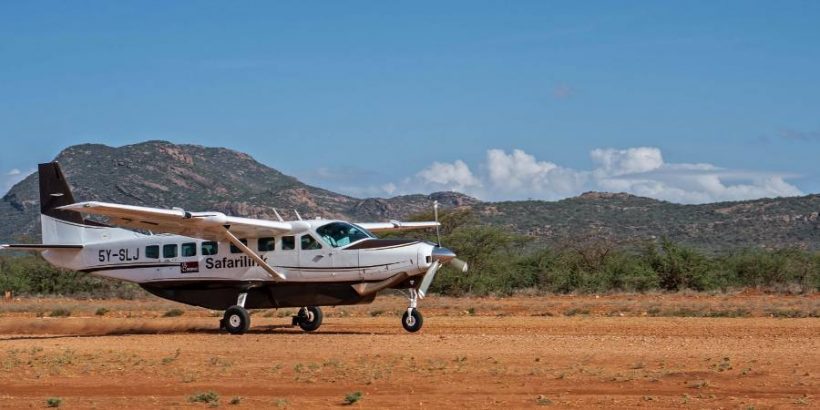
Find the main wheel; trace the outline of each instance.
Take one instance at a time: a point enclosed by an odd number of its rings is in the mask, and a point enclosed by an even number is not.
[[[246,309],[237,305],[235,305],[230,307],[226,310],[223,318],[220,324],[231,334],[241,334],[248,330],[250,326],[250,316]]]
[[[411,309],[405,312],[402,318],[402,324],[405,330],[409,332],[416,332],[422,328],[423,322],[423,317],[418,309]]]
[[[322,323],[323,318],[323,314],[322,310],[318,307],[314,306],[309,306],[300,310],[298,324],[301,329],[308,332],[314,331],[318,329]]]

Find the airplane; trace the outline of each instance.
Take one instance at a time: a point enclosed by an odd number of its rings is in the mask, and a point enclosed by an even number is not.
[[[40,251],[45,260],[58,267],[136,283],[148,292],[165,299],[224,312],[219,327],[232,334],[244,334],[250,327],[249,309],[300,308],[290,324],[308,332],[317,330],[324,320],[321,307],[372,303],[378,292],[387,289],[406,291],[410,303],[402,318],[402,327],[409,332],[416,332],[422,328],[423,317],[418,308],[418,301],[426,296],[437,271],[446,263],[463,272],[467,271],[467,263],[457,259],[455,253],[437,243],[408,239],[379,239],[374,233],[435,228],[439,239],[438,204],[434,206],[435,221],[419,222],[352,223],[333,219],[304,220],[296,211],[297,220],[284,221],[274,209],[278,221],[229,216],[219,212],[190,212],[179,208],[165,209],[92,201],[76,202],[59,164],[52,162],[38,165],[42,244],[4,244],[0,249]],[[85,216],[105,217],[107,223],[101,223]]]

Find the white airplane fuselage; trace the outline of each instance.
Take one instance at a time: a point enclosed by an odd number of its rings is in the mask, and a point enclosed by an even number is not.
[[[103,230],[115,230],[132,238],[108,240],[95,243],[86,243],[81,251],[47,250],[42,254],[50,263],[65,268],[137,283],[198,280],[249,281],[271,282],[271,276],[253,260],[227,242],[211,242],[200,239],[170,234],[146,235],[115,228],[95,228]],[[265,238],[247,239],[247,246],[254,250],[271,266],[284,274],[287,282],[344,282],[379,281],[403,272],[411,276],[422,274],[432,265],[430,258],[434,245],[423,241],[368,238],[335,249],[321,242],[313,229],[298,235],[287,235],[269,238],[273,245],[273,251],[259,245]],[[310,236],[319,249],[303,249],[303,236]],[[312,228],[336,221],[315,220],[308,222]]]
[[[327,305],[370,303],[376,295],[353,292],[351,285],[384,281],[401,276],[408,281],[399,280],[390,287],[416,286],[433,263],[434,244],[419,240],[363,238],[348,244],[332,247],[315,230],[332,223],[348,224],[342,221],[326,220],[293,221],[304,227],[299,234],[241,239],[269,265],[285,276],[285,281],[274,278],[251,258],[225,240],[217,242],[171,234],[144,234],[122,228],[81,225],[41,215],[44,232],[60,233],[64,237],[81,234],[82,249],[49,249],[42,252],[43,257],[55,266],[115,279],[133,282],[161,297],[205,307],[220,308],[233,300],[234,296],[221,297],[215,289],[231,289],[253,283],[254,298],[250,298],[251,305],[258,307],[283,307],[304,305],[301,295],[325,294]]]

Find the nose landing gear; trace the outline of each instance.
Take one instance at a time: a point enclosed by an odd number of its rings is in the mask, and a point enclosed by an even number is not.
[[[419,296],[418,290],[414,288],[410,288],[409,291],[410,294],[409,299],[409,306],[402,317],[402,325],[405,330],[412,333],[420,330],[423,324],[423,317],[417,307]]]

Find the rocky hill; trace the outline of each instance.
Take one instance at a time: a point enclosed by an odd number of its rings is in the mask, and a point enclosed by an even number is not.
[[[85,144],[68,147],[55,158],[60,164],[78,200],[95,200],[165,208],[178,207],[191,210],[216,210],[230,215],[275,219],[274,208],[285,218],[296,219],[293,210],[298,210],[303,217],[350,218],[360,220],[386,220],[405,217],[432,207],[433,201],[438,200],[445,206],[473,204],[475,199],[456,193],[402,196],[386,199],[357,199],[305,184],[292,177],[259,163],[247,154],[223,148],[212,148],[193,145],[177,145],[162,141],[150,141],[116,148],[96,144]],[[6,222],[0,226],[0,243],[22,237],[37,238],[39,234],[39,206],[38,177],[36,172],[14,186],[0,201],[0,216]]]
[[[227,214],[261,218],[275,218],[273,208],[278,209],[285,218],[293,218],[292,210],[296,209],[305,217],[334,217],[361,221],[399,219],[431,209],[433,201],[438,200],[445,207],[471,208],[483,223],[504,225],[519,233],[530,235],[547,244],[560,244],[579,237],[605,238],[620,243],[633,243],[662,236],[701,248],[712,250],[743,247],[777,247],[796,246],[808,249],[820,249],[820,195],[701,205],[681,205],[623,194],[591,193],[560,201],[481,202],[469,196],[452,192],[382,198],[358,199],[308,185],[258,162],[246,154],[227,149],[175,144],[162,141],[150,141],[116,148],[96,144],[77,145],[67,148],[57,156],[78,200],[97,200],[147,206],[168,207],[177,206],[192,210],[216,210]],[[24,239],[35,240],[39,236],[37,177],[35,173],[14,186],[0,201],[0,242]]]
[[[536,237],[555,246],[570,240],[604,239],[617,243],[637,244],[642,241],[665,237],[677,242],[712,251],[753,247],[774,248],[794,247],[820,251],[820,195],[816,194],[799,197],[767,199],[694,205],[683,205],[625,194],[589,192],[576,197],[553,202],[531,201],[485,203],[475,206],[481,221],[505,225],[518,232]]]

